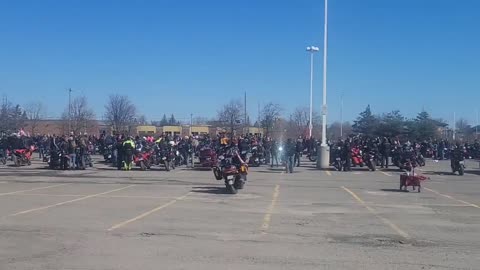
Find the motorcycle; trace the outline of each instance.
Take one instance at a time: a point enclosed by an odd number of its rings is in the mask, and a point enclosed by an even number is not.
[[[363,167],[364,165],[364,161],[362,157],[362,152],[359,148],[355,147],[353,147],[351,151],[352,157],[352,165],[353,167],[358,166]]]
[[[108,163],[113,162],[112,158],[113,156],[113,145],[109,144],[111,145],[109,145],[104,149],[103,154],[105,162]]]
[[[203,147],[199,152],[199,158],[201,166],[207,168],[207,167],[210,168],[214,166],[216,162],[217,158],[217,154],[216,154],[215,150],[209,147]]]
[[[333,164],[334,168],[338,171],[341,171],[343,167],[343,163],[341,158],[342,148],[343,147],[338,146],[336,147],[335,147]]]
[[[63,151],[57,150],[53,150],[49,152],[48,159],[47,161],[50,169],[59,169],[66,170],[70,167],[68,165],[69,161],[69,157]]]
[[[159,150],[157,153],[157,161],[158,165],[161,164],[162,164],[165,166],[165,170],[168,171],[172,170],[170,169],[175,169],[175,164],[174,159],[175,161],[175,154],[170,150],[172,149],[164,148],[166,149]]]
[[[256,145],[252,147],[252,153],[250,158],[249,159],[249,165],[257,167],[261,165],[261,164],[265,164],[265,158],[262,152],[262,151],[259,150],[259,146],[256,146]]]
[[[456,155],[452,153],[451,161],[451,165],[452,173],[454,173],[454,175],[457,171],[461,177],[462,176],[464,175],[465,163],[464,153],[461,155]]]
[[[33,145],[29,148],[25,149],[17,149],[13,150],[11,154],[14,165],[15,166],[17,167],[25,165],[31,165],[31,159],[34,149]]]
[[[150,164],[152,154],[151,151],[139,151],[141,152],[137,152],[134,156],[133,161],[135,164],[135,165],[140,167],[142,171],[144,171],[148,169],[150,169],[151,165],[151,162]]]
[[[219,166],[214,166],[213,169],[214,175],[217,180],[224,180],[227,192],[231,194],[236,194],[239,189],[243,189],[246,182],[247,181],[248,167],[246,164],[237,165],[237,166],[232,163],[232,157],[224,157],[222,154],[219,158]]]
[[[365,152],[363,160],[365,160],[366,164],[369,169],[369,170],[374,171],[376,170],[377,161],[376,158],[376,153],[373,151],[369,151],[367,152],[369,153]]]

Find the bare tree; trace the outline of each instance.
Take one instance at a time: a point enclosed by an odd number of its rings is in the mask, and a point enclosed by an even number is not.
[[[64,126],[64,130],[67,130],[66,125],[70,126],[70,132],[74,132],[76,134],[87,131],[87,127],[94,121],[95,115],[92,109],[88,106],[88,102],[86,96],[78,96],[80,97],[75,97],[71,103],[70,110],[70,116],[69,111],[68,105],[67,107],[62,115],[63,124]]]
[[[110,125],[112,126],[114,131],[119,132],[129,132],[133,123],[135,122],[136,108],[134,104],[130,100],[127,96],[111,95],[108,102],[105,106],[105,118]]]
[[[308,134],[309,118],[309,107],[297,107],[291,115],[289,120],[288,127],[289,131],[288,132],[289,136],[305,136]],[[312,116],[312,123],[313,125],[312,136],[316,137],[321,134],[321,118],[319,114],[315,111],[313,111]]]
[[[30,131],[33,136],[35,134],[35,130],[38,125],[39,121],[44,117],[45,111],[45,107],[42,103],[38,101],[39,102],[33,102],[29,103],[25,106],[26,108],[26,112],[30,125]]]
[[[148,122],[146,116],[142,114],[142,115],[137,116],[137,121],[136,121],[138,125],[148,125]]]
[[[243,105],[240,100],[231,100],[229,103],[224,105],[222,109],[218,111],[218,119],[221,124],[226,128],[228,128],[231,134],[232,137],[239,126],[240,128],[243,118]]]
[[[260,113],[260,122],[262,127],[265,128],[265,135],[268,136],[270,135],[270,132],[273,128],[275,123],[280,116],[281,114],[282,109],[280,105],[279,104],[275,104],[270,102],[264,106]]]

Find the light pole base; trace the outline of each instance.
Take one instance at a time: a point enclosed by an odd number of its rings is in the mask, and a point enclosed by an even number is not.
[[[317,161],[316,165],[317,169],[321,169],[326,170],[324,169],[329,169],[330,153],[330,148],[327,146],[319,146],[317,150],[318,155],[317,157]]]

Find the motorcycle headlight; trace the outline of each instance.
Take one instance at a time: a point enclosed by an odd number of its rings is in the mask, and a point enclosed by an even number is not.
[[[283,147],[279,147],[279,151],[283,151]]]

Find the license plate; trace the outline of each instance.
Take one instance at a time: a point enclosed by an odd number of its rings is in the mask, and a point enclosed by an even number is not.
[[[109,160],[111,157],[111,155],[108,155]]]
[[[164,157],[163,156],[162,160],[166,160],[168,158]]]
[[[229,185],[233,185],[233,181],[231,180],[229,180],[228,183]]]
[[[234,178],[234,176],[232,175],[228,175],[230,176],[227,176],[228,181],[229,180]]]
[[[459,161],[459,164],[462,165],[464,164],[464,161]]]

